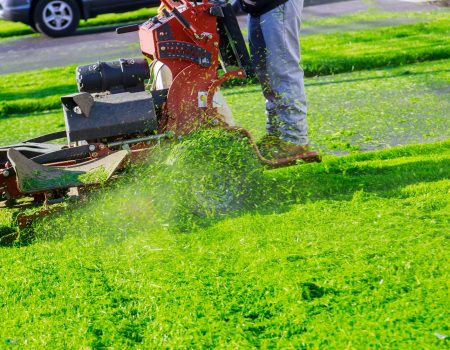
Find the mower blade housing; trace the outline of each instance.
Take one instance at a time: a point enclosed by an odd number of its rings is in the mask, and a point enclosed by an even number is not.
[[[8,158],[16,172],[18,189],[23,193],[27,194],[44,192],[59,189],[64,189],[72,187],[80,187],[102,183],[110,179],[111,177],[128,156],[128,151],[119,151],[105,157],[98,159],[89,161],[78,165],[66,167],[51,167],[42,165],[35,162],[22,155],[20,152],[14,149],[8,149]]]

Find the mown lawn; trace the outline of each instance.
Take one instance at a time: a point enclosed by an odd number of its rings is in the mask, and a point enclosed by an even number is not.
[[[381,149],[403,144],[428,142],[450,138],[450,92],[448,88],[450,80],[449,60],[411,65],[399,68],[369,71],[306,79],[306,86],[309,108],[309,123],[312,145],[327,154]],[[227,89],[224,93],[230,103],[238,124],[250,129],[258,136],[262,136],[265,132],[263,117],[264,103],[258,86]]]
[[[365,150],[379,149],[404,144],[427,142],[444,139],[450,136],[450,121],[448,117],[450,106],[448,83],[450,79],[449,60],[442,60],[397,68],[342,74],[324,77],[308,78],[306,82],[309,104],[309,121],[312,145],[327,154],[344,153]],[[65,129],[58,95],[75,91],[72,75],[72,67],[63,69],[7,75],[3,81],[5,88],[0,92],[6,99],[11,98],[11,104],[23,108],[22,112],[31,109],[43,110],[58,106],[57,110],[27,114],[12,114],[0,119],[0,144],[9,144],[48,132]],[[264,102],[259,85],[246,85],[246,86],[223,89],[226,98],[231,104],[233,113],[238,124],[251,130],[258,138],[264,134]],[[54,93],[50,88],[39,90],[40,85],[46,86],[57,80]],[[20,86],[14,87],[17,76],[23,77]]]
[[[316,75],[333,74],[351,71],[369,69],[380,67],[393,67],[410,63],[448,58],[450,53],[450,19],[446,19],[374,29],[343,33],[307,36],[302,39],[303,65],[306,75]]]
[[[449,59],[407,65],[395,60],[401,66],[306,79],[312,144],[326,155],[322,164],[301,164],[284,169],[268,170],[258,165],[245,140],[217,131],[201,132],[155,150],[155,156],[144,164],[128,169],[118,179],[93,192],[84,203],[68,205],[62,213],[37,221],[31,229],[22,232],[18,243],[0,245],[0,348],[35,348],[44,349],[77,348],[112,349],[195,348],[381,349],[442,349],[449,346],[450,238],[450,122]],[[57,96],[74,91],[73,67],[1,76],[0,85],[2,115],[0,119],[0,145],[64,128]],[[264,103],[259,86],[249,85],[223,89],[238,123],[252,130],[258,137],[264,134]],[[15,211],[0,209],[0,234],[15,231]],[[382,50],[383,34],[377,38]],[[369,153],[360,150],[383,149]],[[399,58],[404,47],[398,47]]]
[[[310,76],[322,75],[385,67],[395,67],[418,62],[450,58],[450,19],[440,19],[431,22],[402,25],[380,29],[372,29],[348,33],[326,34],[307,36],[302,39],[302,47],[303,53],[302,64],[306,74]],[[10,74],[1,76],[0,81],[0,116],[59,108],[61,95],[72,93],[76,89],[74,76],[75,66],[46,69],[36,71]]]
[[[264,347],[334,349],[390,348],[407,349],[413,348],[443,349],[449,340],[439,339],[448,335],[449,251],[450,142],[423,146],[415,146],[339,158],[328,157],[323,164],[305,165],[266,172],[256,191],[253,209],[232,210],[224,217],[196,219],[197,226],[184,234],[172,229],[180,224],[167,217],[162,221],[155,212],[154,194],[170,202],[166,194],[172,187],[154,189],[154,180],[167,174],[182,181],[184,172],[171,172],[171,168],[180,158],[174,160],[157,174],[153,165],[139,170],[96,196],[84,206],[43,222],[36,228],[37,240],[26,246],[0,249],[0,293],[2,304],[0,338],[4,343],[35,348],[134,348]],[[203,200],[209,195],[190,191],[188,196]],[[189,170],[200,171],[193,161]],[[175,200],[169,204],[187,209]]]

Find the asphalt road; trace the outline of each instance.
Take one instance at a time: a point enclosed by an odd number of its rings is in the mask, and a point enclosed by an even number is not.
[[[72,64],[86,64],[100,60],[105,61],[117,59],[123,57],[141,57],[137,33],[131,33],[119,35],[115,34],[115,27],[104,28],[86,29],[77,31],[75,35],[64,38],[51,39],[42,36],[36,37],[26,37],[19,39],[0,43],[0,75],[14,72],[18,72],[42,68],[64,66]],[[374,5],[382,9],[393,11],[417,11],[438,8],[427,3],[421,3],[396,0],[375,0],[371,4],[365,0],[338,1],[333,0],[308,0],[307,6],[321,2],[321,5],[308,6],[304,7],[303,20],[307,21],[310,16],[326,17],[343,15],[367,9]],[[341,30],[350,30],[355,28],[347,28],[343,26],[328,26],[330,27],[306,28],[302,34],[307,35],[319,32],[335,32]],[[386,24],[386,21],[375,21],[371,22],[358,24],[364,27],[378,27]],[[246,27],[246,15],[238,17],[241,27]]]

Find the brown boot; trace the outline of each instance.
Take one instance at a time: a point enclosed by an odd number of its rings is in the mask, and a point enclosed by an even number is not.
[[[294,165],[299,161],[302,161],[307,163],[323,161],[321,155],[316,152],[310,151],[308,145],[299,145],[284,141],[275,136],[265,135],[257,144],[257,145],[263,159],[261,160],[271,168],[276,168]]]
[[[284,141],[275,136],[270,135],[266,135],[258,142],[258,146],[263,156],[267,159],[272,159],[272,160],[288,158],[300,156],[308,152],[310,147],[307,145],[297,145],[290,142]]]
[[[269,159],[275,159],[275,153],[279,151],[279,144],[281,140],[276,136],[270,135],[265,135],[261,140],[257,142],[257,145],[260,151],[264,158]]]
[[[277,159],[286,158],[297,157],[305,154],[310,151],[309,150],[309,145],[299,145],[289,142],[281,140],[280,141],[279,148],[277,154],[276,152],[276,157]]]

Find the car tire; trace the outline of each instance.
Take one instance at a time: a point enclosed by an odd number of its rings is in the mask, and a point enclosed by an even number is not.
[[[38,31],[34,22],[32,20],[29,24],[30,28],[34,33],[38,33]]]
[[[80,9],[75,0],[39,0],[34,11],[34,25],[39,32],[50,37],[60,37],[69,35],[75,31],[80,21]]]

